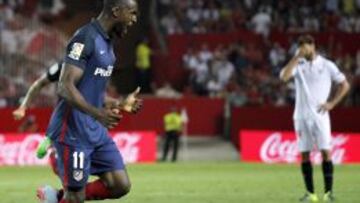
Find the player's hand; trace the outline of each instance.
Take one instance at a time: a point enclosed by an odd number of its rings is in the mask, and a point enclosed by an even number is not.
[[[305,49],[301,47],[299,48],[298,48],[296,52],[295,57],[299,58],[303,58],[305,55]]]
[[[331,111],[334,107],[334,105],[332,103],[328,102],[327,103],[320,105],[318,111],[320,113],[325,113]]]
[[[133,113],[135,114],[136,113],[141,109],[142,105],[142,100],[138,98],[138,94],[139,94],[141,89],[140,87],[136,87],[138,88],[132,93],[127,96],[127,97],[120,106],[120,109],[126,112]]]
[[[25,116],[26,112],[26,108],[24,107],[20,107],[18,108],[12,112],[13,118],[16,120],[20,120]]]
[[[104,105],[106,109],[111,109],[118,108],[120,104],[120,101],[116,99],[109,99],[105,100],[105,101]]]
[[[106,128],[111,129],[117,126],[119,122],[122,118],[122,115],[121,115],[119,110],[117,109],[102,109],[96,119],[106,127]]]

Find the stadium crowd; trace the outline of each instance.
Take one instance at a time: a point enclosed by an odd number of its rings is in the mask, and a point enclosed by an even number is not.
[[[292,82],[285,86],[279,79],[279,72],[289,58],[293,56],[296,49],[295,45],[290,47],[288,50],[275,43],[268,47],[265,51],[250,44],[235,43],[227,46],[220,45],[211,51],[206,43],[196,48],[190,48],[183,56],[184,67],[189,71],[190,75],[189,82],[194,93],[201,95],[208,95],[214,97],[221,97],[228,96],[234,105],[269,105],[282,106],[294,103],[294,85]],[[354,105],[359,104],[360,55],[360,49],[354,57],[349,54],[336,57],[335,60],[340,69],[344,72],[352,85],[353,89],[344,105]],[[333,56],[320,48],[321,54],[329,58],[333,58]]]
[[[39,1],[39,10],[31,14],[32,18],[27,18],[29,11],[21,1],[15,1],[10,0],[6,1],[0,1],[0,107],[11,106],[17,105],[20,98],[25,94],[31,83],[41,75],[45,69],[60,59],[65,46],[65,38],[62,33],[51,27],[46,26],[38,17],[45,12]],[[38,98],[34,101],[34,105],[41,106],[47,106],[52,105],[57,101],[53,95],[54,89],[45,89]]]
[[[193,33],[209,33],[228,32],[236,30],[240,28],[250,29],[264,37],[268,36],[271,30],[299,32],[316,32],[335,31],[351,32],[360,33],[360,0],[320,0],[316,1],[308,0],[295,0],[291,1],[283,0],[243,0],[245,1],[224,0],[158,0],[158,15],[161,27],[164,32],[168,34]]]

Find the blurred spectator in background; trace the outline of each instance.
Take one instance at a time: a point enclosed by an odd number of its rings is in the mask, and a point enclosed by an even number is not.
[[[304,23],[303,21],[304,27],[304,31],[309,32],[319,32],[320,28],[320,24],[319,20],[321,20],[314,14],[310,14],[304,17]]]
[[[182,28],[178,22],[174,13],[170,12],[163,17],[160,22],[161,30],[165,33],[169,35],[175,34],[178,33],[182,33]]]
[[[166,161],[169,150],[170,150],[171,147],[173,151],[172,156],[172,162],[176,162],[177,158],[179,143],[179,139],[181,135],[183,128],[183,123],[181,115],[178,111],[176,107],[172,107],[169,113],[165,114],[164,117],[165,138],[165,140],[163,148],[163,152],[162,161]]]
[[[235,43],[231,45],[230,46],[228,56],[229,61],[234,65],[235,69],[237,74],[241,74],[242,71],[249,65],[248,62],[248,61],[245,55],[246,54],[245,47],[240,43]]]
[[[191,82],[192,85],[195,91],[198,95],[207,95],[207,90],[206,86],[209,75],[209,63],[208,63],[202,59],[201,58],[199,54],[197,54],[196,57],[196,62],[193,67],[190,67],[192,71],[192,74],[190,78]]]
[[[237,87],[232,91],[230,93],[228,97],[229,100],[231,105],[235,107],[239,107],[243,106],[248,103],[248,98],[246,94],[243,89],[239,86],[235,86]]]
[[[206,95],[207,93],[206,83],[209,76],[209,63],[210,58],[204,57],[206,52],[202,52],[198,50],[196,52],[191,48],[189,48],[187,52],[183,57],[183,62],[186,68],[190,71],[190,75],[189,80],[192,87],[195,92],[199,95]]]
[[[271,17],[269,13],[263,8],[259,10],[259,12],[254,15],[251,20],[251,24],[253,28],[255,33],[262,35],[264,38],[268,37],[269,33],[270,33],[271,21]]]
[[[136,77],[137,85],[141,87],[143,92],[146,93],[150,93],[151,91],[151,86],[150,88],[151,80],[151,59],[152,51],[149,45],[148,39],[144,38],[143,40],[139,42],[136,48]]]
[[[180,93],[173,88],[169,82],[165,82],[164,85],[154,91],[156,96],[160,98],[169,98],[176,99],[181,97],[182,96],[181,93]]]
[[[272,68],[272,71],[274,75],[278,75],[278,73],[280,73],[281,68],[286,59],[286,53],[284,49],[277,43],[274,43],[269,53],[269,58],[270,64]]]
[[[213,59],[213,53],[210,51],[207,43],[205,43],[201,45],[201,50],[200,48],[199,54],[200,60],[205,61],[203,62],[207,63]]]
[[[326,0],[325,8],[327,10],[325,11],[336,12],[339,10],[339,0]]]
[[[235,69],[233,65],[227,58],[225,54],[227,53],[219,53],[214,59],[211,64],[210,69],[210,78],[208,79],[207,86],[209,94],[209,96],[215,96],[220,95],[223,90],[225,89],[229,82],[231,78],[231,77],[235,71]]]
[[[195,51],[193,47],[188,47],[186,54],[185,52],[182,58],[183,64],[185,67],[186,68],[191,70],[195,65],[197,61],[197,59]]]
[[[42,20],[48,22],[52,21],[53,20],[63,12],[65,8],[65,3],[64,5],[63,0],[40,0],[39,3],[37,10],[37,13]]]

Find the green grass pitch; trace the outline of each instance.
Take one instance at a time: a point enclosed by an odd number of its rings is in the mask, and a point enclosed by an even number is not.
[[[133,165],[127,166],[133,186],[130,194],[125,198],[121,200],[107,201],[102,201],[108,203],[122,202],[127,203],[286,203],[297,202],[299,196],[303,194],[304,190],[300,173],[298,166],[294,165],[278,165],[246,164],[238,162],[217,162],[213,163],[189,163],[167,164]],[[35,192],[37,186],[47,183],[58,187],[59,183],[56,177],[52,174],[50,169],[46,167],[0,167],[0,203],[36,203]],[[335,166],[335,193],[339,203],[360,203],[360,165]],[[323,191],[323,184],[321,171],[319,166],[315,166],[315,183],[317,193],[322,195]]]

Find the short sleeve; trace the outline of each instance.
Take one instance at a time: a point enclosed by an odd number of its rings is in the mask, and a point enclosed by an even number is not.
[[[329,71],[330,75],[332,81],[336,83],[340,83],[342,82],[346,79],[345,76],[334,63],[329,61],[327,64],[327,67]]]
[[[85,69],[85,68],[90,57],[93,51],[94,44],[93,46],[94,42],[89,34],[85,32],[78,32],[72,38],[67,46],[66,51],[66,55],[64,61],[66,63],[76,66],[80,68]]]
[[[51,66],[47,71],[47,79],[51,82],[55,82],[59,80],[60,75],[62,67],[63,62],[58,62],[60,63],[56,63]]]

